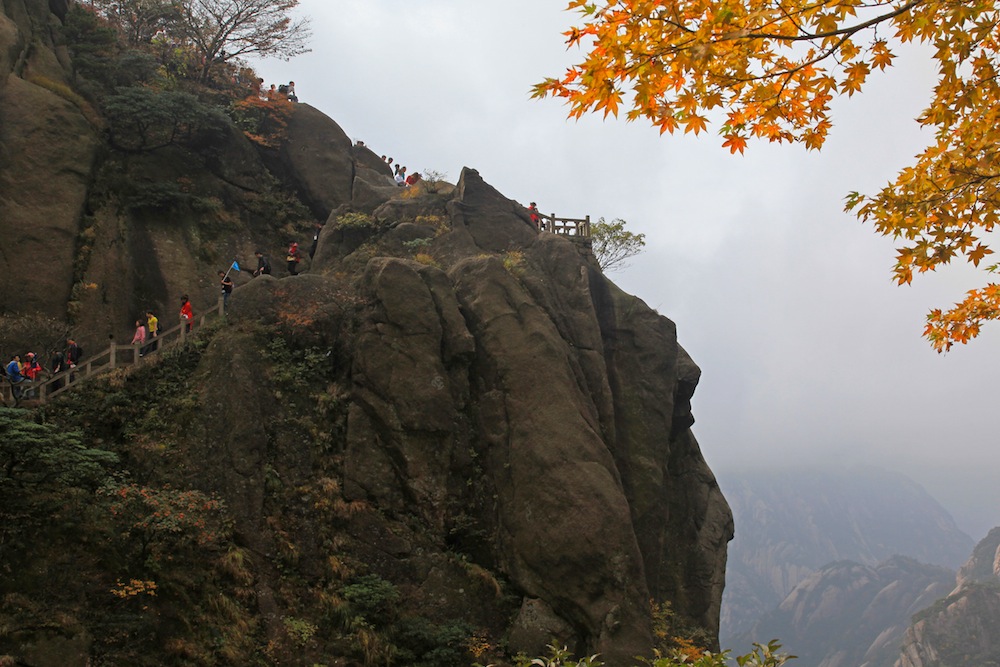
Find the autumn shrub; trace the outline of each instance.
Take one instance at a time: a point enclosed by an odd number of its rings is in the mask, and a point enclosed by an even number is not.
[[[436,215],[420,215],[415,218],[415,224],[425,226],[432,226],[435,230],[435,237],[440,236],[450,230],[448,217]]]
[[[653,659],[638,658],[640,663],[649,667],[728,667],[734,660],[739,667],[778,667],[797,657],[780,652],[781,645],[776,639],[764,644],[754,643],[752,651],[743,655],[731,656],[729,651],[718,653],[702,652],[696,658],[683,651],[670,652],[667,656],[656,650]],[[598,653],[575,660],[566,646],[549,644],[549,655],[535,658],[521,655],[515,657],[515,667],[599,667],[604,664]],[[477,663],[475,667],[483,667]]]
[[[336,220],[336,224],[342,227],[355,228],[375,227],[376,221],[371,215],[357,212],[349,212],[338,216]]]
[[[517,274],[523,269],[524,263],[524,256],[523,251],[514,249],[516,250],[509,250],[503,254],[502,261],[504,268],[509,272]]]
[[[265,99],[256,94],[252,94],[231,104],[229,108],[229,116],[249,140],[258,145],[267,148],[277,147],[287,136],[288,119],[293,109],[293,104],[281,96],[271,99]]]
[[[414,260],[423,265],[430,266],[437,268],[441,268],[440,263],[431,255],[427,253],[420,252],[414,256]]]

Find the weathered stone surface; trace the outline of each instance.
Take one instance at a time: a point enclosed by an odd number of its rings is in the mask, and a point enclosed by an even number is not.
[[[53,317],[64,318],[73,280],[74,252],[97,143],[95,134],[77,108],[48,90],[11,75],[0,93],[0,212],[0,236],[5,240],[0,256],[0,272],[5,278],[0,284],[0,311],[8,313],[38,311]]]
[[[960,569],[956,579],[958,589],[966,584],[977,582],[983,583],[988,582],[997,582],[1000,578],[1000,528],[994,528],[987,536],[976,545],[970,558]]]
[[[914,616],[912,625],[906,631],[900,657],[894,667],[945,667],[990,665],[1000,663],[1000,528],[994,528],[974,549],[971,557],[960,570],[956,578],[957,586],[952,592]]]
[[[511,652],[515,653],[519,652],[528,655],[546,655],[549,651],[547,647],[553,643],[566,645],[574,639],[575,634],[573,628],[561,618],[542,600],[531,598],[525,598],[511,627],[508,642]]]
[[[302,198],[320,220],[326,220],[333,210],[352,199],[354,168],[351,139],[331,118],[307,104],[297,103],[288,120],[287,139],[281,144],[279,155],[287,177],[299,192]]]
[[[494,563],[526,599],[543,600],[556,620],[545,627],[573,629],[566,642],[603,655],[611,665],[623,665],[652,645],[648,599],[670,600],[676,613],[713,633],[717,630],[727,542],[733,531],[730,513],[691,433],[690,399],[700,371],[678,344],[673,324],[610,283],[596,269],[586,245],[549,234],[537,235],[514,211],[511,202],[467,171],[457,197],[446,208],[445,225],[390,224],[407,207],[385,206],[382,222],[363,229],[364,241],[375,255],[355,280],[358,297],[355,332],[335,343],[350,366],[350,404],[347,410],[344,489],[347,499],[367,501],[389,512],[413,512],[444,539],[462,511],[489,535],[484,564]],[[266,279],[237,292],[233,300],[264,322],[275,321],[281,303],[307,301],[322,309],[323,298],[308,291],[326,279],[308,276],[296,279],[295,295],[279,287],[289,282]],[[358,246],[362,238],[349,241],[344,231],[324,231],[325,269],[350,280],[351,262],[336,258]],[[423,252],[445,263],[447,271],[381,253],[409,254],[402,241],[424,239]],[[521,627],[525,647],[538,638]]]
[[[177,475],[223,498],[255,563],[253,597],[268,640],[280,633],[282,565],[306,581],[339,583],[329,550],[343,537],[365,568],[406,588],[426,609],[468,611],[468,618],[503,629],[515,608],[522,607],[517,631],[527,647],[548,630],[617,667],[652,647],[649,599],[670,600],[677,613],[714,635],[731,518],[688,427],[697,368],[678,345],[674,325],[601,277],[585,244],[535,231],[522,208],[467,168],[456,186],[404,190],[388,184],[385,163],[352,143],[336,123],[306,104],[297,104],[289,122],[288,139],[266,162],[281,180],[295,188],[320,221],[337,211],[372,211],[376,222],[353,229],[324,228],[311,274],[289,277],[270,245],[274,277],[239,278],[224,329],[199,357],[181,432],[173,434],[190,456]],[[62,315],[70,298],[77,240],[85,237],[93,253],[73,302],[91,335],[120,332],[150,302],[158,303],[163,326],[175,324],[177,297],[191,294],[198,314],[213,306],[219,290],[213,268],[226,268],[232,255],[248,258],[260,236],[240,216],[253,208],[233,206],[210,225],[189,210],[180,219],[148,205],[140,215],[115,196],[87,199],[87,186],[97,141],[78,109],[46,89],[7,73],[0,94],[0,204],[3,208],[3,276],[18,268],[33,275],[33,283],[3,282],[0,305],[10,311],[26,300],[37,310]],[[234,191],[255,193],[266,179],[249,146],[232,133],[217,162],[188,160],[183,150],[132,157],[128,174],[150,184],[198,178],[199,196],[227,207]],[[55,49],[22,59],[27,38],[12,27],[31,23],[20,0],[4,3],[2,63],[54,76],[61,64]],[[281,369],[294,349],[324,367],[320,393],[288,396],[302,386],[294,375],[314,368]],[[315,518],[338,522],[336,538],[323,545]],[[279,515],[286,523],[281,533],[268,522]]]

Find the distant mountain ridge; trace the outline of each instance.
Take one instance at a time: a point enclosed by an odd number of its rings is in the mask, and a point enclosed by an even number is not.
[[[780,637],[785,648],[797,656],[796,667],[891,667],[900,654],[900,643],[912,616],[949,592],[953,586],[954,572],[944,567],[923,564],[907,557],[895,556],[874,567],[848,561],[829,564],[800,582],[778,608],[760,619],[753,629],[738,639],[739,646]]]
[[[955,570],[972,550],[973,540],[958,528],[950,514],[918,484],[903,475],[868,466],[849,469],[734,472],[721,471],[718,478],[734,513],[736,536],[730,546],[720,631],[721,643],[726,646],[764,615],[776,608],[795,586],[829,563],[847,561],[872,568],[893,556],[898,555]]]
[[[1000,667],[1000,528],[994,528],[975,548],[972,555],[956,576],[956,588],[943,598],[914,616],[913,623],[906,631],[900,656],[893,667]]]

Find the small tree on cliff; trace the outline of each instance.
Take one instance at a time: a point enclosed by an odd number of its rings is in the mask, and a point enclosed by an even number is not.
[[[958,256],[977,267],[992,251],[982,239],[1000,221],[1000,172],[997,167],[1000,138],[1000,37],[996,29],[1000,7],[998,0],[964,4],[939,0],[844,0],[764,2],[754,0],[571,0],[568,7],[582,12],[583,24],[567,32],[569,45],[586,45],[591,49],[582,63],[570,67],[561,79],[550,78],[535,86],[534,96],[553,95],[567,100],[572,118],[591,111],[617,115],[624,102],[629,120],[645,118],[663,132],[701,133],[711,121],[719,124],[723,148],[742,153],[750,139],[803,143],[809,149],[820,149],[831,127],[830,104],[835,96],[860,92],[870,72],[892,66],[896,45],[915,40],[932,46],[939,77],[929,105],[916,121],[936,132],[933,143],[877,195],[849,194],[846,205],[879,233],[902,241],[893,273],[897,284],[910,284],[914,273],[930,271]],[[924,334],[940,352],[977,336],[984,321],[1000,319],[1000,283],[990,282],[947,311],[931,310]],[[991,274],[999,267],[982,267]]]
[[[148,44],[160,29],[166,30],[179,19],[182,3],[178,0],[92,0],[91,7],[120,30],[125,42],[132,46]]]
[[[200,79],[205,80],[213,64],[248,55],[286,59],[307,52],[306,44],[310,35],[308,19],[293,20],[288,14],[300,4],[297,0],[184,0],[181,16],[176,28],[194,47],[200,58],[201,66]]]
[[[603,217],[591,227],[592,249],[602,270],[606,272],[627,267],[626,261],[641,252],[645,244],[645,234],[638,234],[625,230],[626,221],[619,218],[607,223]]]

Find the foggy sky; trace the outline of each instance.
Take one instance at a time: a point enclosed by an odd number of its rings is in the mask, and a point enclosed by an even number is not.
[[[704,371],[693,401],[696,436],[725,489],[725,471],[759,466],[872,464],[907,474],[926,487],[976,541],[1000,521],[1000,492],[993,476],[998,467],[994,385],[1000,350],[1000,324],[992,325],[972,344],[938,356],[920,335],[927,310],[952,304],[984,278],[958,266],[900,288],[892,284],[893,244],[842,210],[844,197],[851,190],[874,194],[929,141],[913,120],[928,102],[935,74],[927,54],[915,46],[900,51],[896,68],[873,76],[863,93],[837,101],[833,130],[822,152],[807,152],[801,147],[750,142],[745,156],[731,156],[713,127],[699,137],[664,135],[642,123],[593,116],[571,122],[559,100],[529,100],[530,86],[547,76],[558,76],[582,51],[567,51],[561,33],[577,20],[561,0],[505,0],[301,0],[300,13],[312,19],[312,52],[291,60],[254,62],[267,84],[294,80],[299,98],[331,116],[353,138],[415,170],[444,172],[452,183],[466,165],[507,196],[565,217],[624,218],[630,230],[646,234],[646,251],[612,279],[677,324],[680,342]]]

